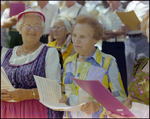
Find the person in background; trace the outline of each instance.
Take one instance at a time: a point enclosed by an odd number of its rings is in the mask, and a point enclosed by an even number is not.
[[[73,46],[76,53],[72,56],[70,56],[65,60],[64,65],[63,80],[62,84],[65,88],[65,93],[61,99],[60,102],[65,103],[70,106],[75,106],[80,104],[84,102],[87,102],[81,107],[80,111],[72,111],[74,112],[68,111],[64,112],[64,118],[96,118],[105,118],[107,117],[104,112],[106,109],[100,104],[92,97],[78,86],[73,80],[71,77],[75,77],[81,80],[97,80],[101,82],[116,98],[122,102],[124,102],[126,95],[122,82],[119,70],[117,65],[116,60],[113,56],[106,54],[100,51],[99,48],[95,47],[95,43],[96,43],[102,38],[103,34],[103,27],[97,20],[97,19],[89,15],[78,15],[75,25],[73,28],[72,32],[72,36]]]
[[[71,25],[74,25],[75,23],[76,17],[80,14],[88,14],[87,10],[86,10],[85,6],[83,6],[76,1],[65,1],[65,3],[59,8],[58,9],[55,13],[54,18],[53,16],[51,27],[53,26],[55,22],[58,18],[62,18],[63,17],[68,19],[71,23]],[[49,38],[49,42],[52,42],[53,40],[53,38],[52,40],[50,35],[51,35],[50,33]]]
[[[1,46],[6,47],[7,45],[7,35],[8,33],[6,28],[2,28],[1,26]],[[5,9],[4,10],[6,1],[1,1],[1,18],[2,16],[2,15]]]
[[[73,47],[71,34],[70,34],[72,27],[71,28],[71,23],[65,18],[58,18],[55,22],[53,27],[51,29],[51,36],[54,38],[52,38],[54,41],[47,44],[47,46],[54,47],[55,47],[59,50],[61,51],[63,59],[63,61],[69,56],[74,54],[75,53]]]
[[[149,58],[141,58],[137,60],[138,61],[134,64],[133,71],[133,79],[129,86],[128,87],[129,95],[124,104],[135,116],[135,117],[140,118],[149,118]],[[147,12],[147,13],[143,18],[143,20],[141,24],[141,30],[143,33],[143,34],[147,36],[148,43],[149,41],[149,12]],[[127,117],[111,113],[112,112],[108,111],[105,113],[111,118],[130,118],[132,117]]]
[[[8,91],[5,89],[1,90],[1,118],[48,118],[47,109],[44,105],[39,102],[39,96],[35,80],[33,76],[34,75],[51,79],[55,82],[60,84],[61,82],[61,67],[59,61],[59,55],[56,48],[52,48],[48,47],[40,42],[40,38],[44,32],[45,30],[45,16],[39,11],[37,11],[31,8],[29,8],[19,14],[17,18],[17,30],[21,35],[23,40],[23,44],[19,46],[15,46],[14,48],[7,49],[1,47],[1,67],[3,67],[6,74],[7,75],[10,82],[15,89],[15,91]],[[50,110],[51,116],[50,118],[54,118],[59,117],[59,112],[52,110]],[[8,102],[13,99],[16,102]]]
[[[44,32],[44,33],[40,39],[40,43],[41,42],[45,44],[49,43],[48,42],[48,37],[50,33],[50,30],[52,19],[54,16],[55,11],[59,10],[58,9],[58,5],[56,4],[50,4],[49,1],[37,1],[38,5],[37,7],[33,7],[37,10],[41,10],[41,12],[45,15],[46,21],[45,20],[46,28]]]
[[[17,16],[18,15],[15,15],[11,17],[10,16],[10,8],[6,8],[3,13],[1,17],[1,27],[4,28],[8,28],[7,43],[7,48],[12,48],[19,45],[22,45],[23,41],[22,43],[22,38],[18,31],[16,30]],[[11,1],[14,3],[25,3],[22,1]]]
[[[78,3],[84,6],[86,2],[87,1],[77,1]]]
[[[120,19],[117,15],[115,11],[116,10],[121,12],[125,11],[121,8],[121,1],[107,1],[107,2],[109,5],[109,7],[104,10],[99,14],[99,18],[98,18],[100,23],[103,24],[104,29],[104,34],[102,38],[103,42],[102,43],[102,52],[107,53],[105,54],[110,54],[115,57],[118,65],[121,76],[126,93],[128,93],[127,90],[127,77],[126,68],[125,51],[125,46],[124,42],[125,38],[124,34],[127,33],[121,29],[121,27],[122,23]]]
[[[53,19],[52,25],[52,27],[54,22],[56,22],[54,21],[60,17],[64,17],[68,19],[71,23],[73,26],[75,23],[76,17],[80,14],[88,14],[87,10],[86,10],[85,6],[83,6],[76,1],[66,1],[66,2],[60,9],[59,8],[57,12],[56,10],[56,12]]]
[[[130,30],[130,26],[129,28],[128,26],[123,24],[122,26],[122,30],[126,32],[127,36],[126,35],[125,46],[125,56],[126,60],[127,76],[127,84],[129,85],[131,82],[133,78],[132,75],[132,70],[135,62],[140,58],[144,57],[148,58],[149,56],[149,44],[147,40],[147,37],[143,35],[141,30],[140,29],[140,24],[136,27],[140,30]],[[131,1],[127,6],[125,10],[125,12],[130,12],[128,11],[134,10],[134,11],[140,22],[142,21],[143,17],[147,12],[149,9],[149,1]]]
[[[58,18],[55,22],[53,27],[51,29],[51,36],[54,41],[47,44],[47,46],[58,48],[57,49],[60,55],[60,59],[61,65],[62,63],[63,64],[64,60],[69,56],[75,54],[75,53],[72,42],[72,38],[70,33],[72,28],[71,25],[71,23],[65,18]],[[64,65],[62,65],[61,70],[61,79],[62,81],[63,66]],[[63,90],[65,89],[63,88],[62,88]]]

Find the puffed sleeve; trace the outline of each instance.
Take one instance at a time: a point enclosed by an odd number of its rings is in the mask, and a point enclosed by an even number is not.
[[[52,79],[54,81],[60,84],[61,84],[61,66],[59,62],[59,56],[58,52],[56,48],[49,48],[46,56],[46,78]]]
[[[1,24],[6,20],[10,17],[9,16],[10,8],[6,8],[3,13],[1,17]]]
[[[4,59],[4,57],[6,53],[8,50],[8,48],[4,47],[1,46],[1,65]]]
[[[112,93],[119,101],[124,102],[127,96],[126,95],[123,85],[120,73],[118,67],[117,62],[116,64],[116,60],[112,59],[109,67],[107,71],[109,84],[110,89]]]

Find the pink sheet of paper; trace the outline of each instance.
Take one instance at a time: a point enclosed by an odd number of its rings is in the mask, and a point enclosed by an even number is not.
[[[20,13],[21,11],[22,13],[25,9],[25,3],[10,3],[10,17],[11,17]]]
[[[119,101],[119,100],[107,89],[99,82],[101,81],[95,80],[90,81],[88,80],[89,81],[81,80],[80,80],[76,78],[72,77],[73,80],[85,91],[90,95],[102,105],[108,110],[112,112],[113,113],[129,117],[135,116]]]

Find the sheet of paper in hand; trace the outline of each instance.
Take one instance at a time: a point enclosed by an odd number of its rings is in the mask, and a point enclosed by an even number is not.
[[[81,105],[73,106],[69,106],[64,103],[59,103],[60,100],[62,95],[61,94],[61,85],[55,82],[51,79],[46,79],[48,78],[41,77],[34,75],[34,78],[36,82],[39,95],[40,99],[40,102],[47,107],[48,107],[54,110],[63,111],[79,111],[82,105],[86,103],[79,104]]]
[[[95,99],[108,110],[112,112],[113,113],[129,117],[135,116],[119,101],[116,97],[115,99],[115,97],[112,93],[101,84],[100,81],[96,80],[89,81],[76,79],[77,78],[72,77],[73,80],[85,91]]]
[[[129,26],[131,29],[132,30],[139,30],[137,27],[140,22],[134,11],[132,10],[133,11],[125,12],[120,12],[116,11],[117,14],[120,19],[124,24]]]
[[[15,89],[10,82],[2,66],[1,68],[1,90],[4,89],[6,89],[8,91],[14,91]]]
[[[7,76],[2,66],[1,68],[1,90],[6,89],[8,91],[15,91],[15,89],[12,85]],[[14,100],[10,100],[7,102],[17,102]]]

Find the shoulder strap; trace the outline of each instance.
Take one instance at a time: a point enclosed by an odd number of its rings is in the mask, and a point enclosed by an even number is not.
[[[58,7],[58,14],[60,14],[60,9]]]
[[[77,16],[78,16],[83,6],[81,6],[77,14]]]

